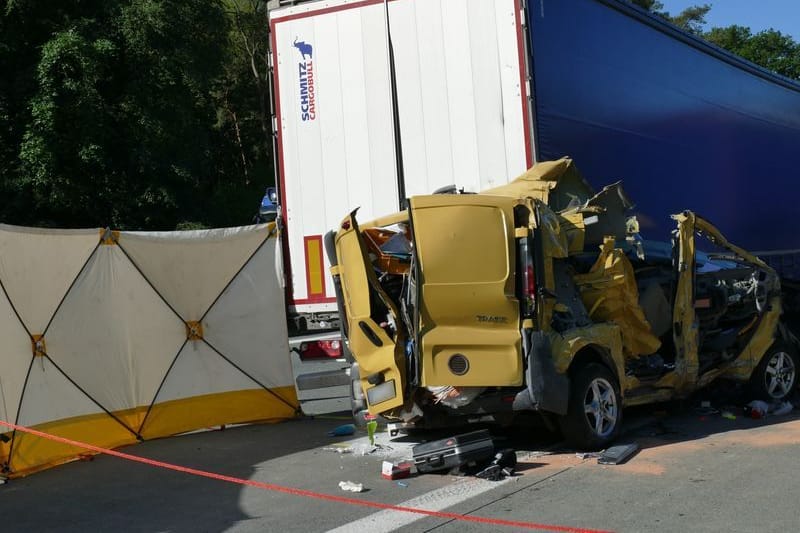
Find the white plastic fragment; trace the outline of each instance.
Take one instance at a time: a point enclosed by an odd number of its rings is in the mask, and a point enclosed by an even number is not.
[[[355,483],[351,481],[339,481],[339,487],[344,491],[348,491],[358,493],[363,492],[363,483]]]
[[[354,453],[354,450],[352,446],[348,445],[343,446],[339,445],[334,445],[321,448],[324,451],[335,452],[339,454],[345,454]]]
[[[774,407],[774,409],[769,413],[776,416],[784,415],[790,413],[793,409],[793,404],[788,401],[784,401],[784,402]]]
[[[752,418],[763,418],[767,413],[769,409],[769,405],[765,402],[761,400],[753,400],[746,405],[749,407],[750,413]]]

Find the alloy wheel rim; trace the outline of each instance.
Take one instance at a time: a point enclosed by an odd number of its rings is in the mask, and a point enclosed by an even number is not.
[[[598,437],[605,438],[612,434],[616,426],[619,410],[617,398],[615,391],[612,385],[605,379],[597,377],[591,382],[587,390],[584,400],[584,411],[587,423],[592,430]]]
[[[766,391],[769,396],[775,399],[779,399],[788,395],[795,381],[795,375],[796,371],[794,362],[791,356],[785,351],[779,351],[772,355],[767,364],[765,371],[765,381]]]

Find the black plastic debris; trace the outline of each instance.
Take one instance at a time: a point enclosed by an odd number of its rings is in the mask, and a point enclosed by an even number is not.
[[[612,446],[603,452],[598,458],[598,464],[609,465],[616,465],[625,463],[627,460],[639,450],[639,445],[635,443]]]
[[[496,453],[490,464],[485,468],[476,474],[476,477],[493,481],[499,481],[506,477],[513,476],[517,461],[516,452],[512,449],[504,449]]]

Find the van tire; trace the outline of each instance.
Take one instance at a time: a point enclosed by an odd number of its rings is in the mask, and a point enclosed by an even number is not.
[[[754,398],[770,402],[782,401],[789,397],[797,386],[799,368],[797,350],[788,343],[778,340],[767,350],[751,376],[749,384],[750,392]]]
[[[622,422],[622,405],[619,386],[616,378],[608,368],[598,363],[589,363],[576,372],[570,383],[570,395],[567,413],[558,420],[565,439],[570,446],[582,450],[597,450],[605,448],[618,436]]]

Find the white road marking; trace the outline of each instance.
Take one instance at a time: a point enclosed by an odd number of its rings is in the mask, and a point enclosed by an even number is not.
[[[459,504],[469,499],[499,487],[517,478],[511,477],[497,482],[493,482],[475,478],[463,478],[450,485],[429,492],[396,505],[414,508],[432,511],[441,511]],[[389,510],[384,510],[329,531],[335,533],[360,533],[367,531],[371,533],[390,532],[427,517],[426,515],[413,513]]]

